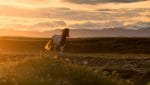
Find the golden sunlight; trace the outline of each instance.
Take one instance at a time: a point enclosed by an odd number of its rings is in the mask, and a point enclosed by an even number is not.
[[[150,0],[0,0],[0,85],[146,85],[150,85]]]

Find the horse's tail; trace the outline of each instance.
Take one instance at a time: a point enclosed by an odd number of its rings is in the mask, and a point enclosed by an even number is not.
[[[45,48],[47,51],[50,51],[52,47],[53,40],[50,40],[46,43]]]

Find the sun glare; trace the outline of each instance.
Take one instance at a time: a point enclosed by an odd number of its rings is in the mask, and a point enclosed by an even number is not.
[[[53,2],[59,2],[61,0],[50,0]]]

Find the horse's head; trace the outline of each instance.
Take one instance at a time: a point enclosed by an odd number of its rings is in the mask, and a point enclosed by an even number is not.
[[[66,35],[64,36],[69,37],[69,28],[64,28],[66,29],[62,30],[63,35]]]

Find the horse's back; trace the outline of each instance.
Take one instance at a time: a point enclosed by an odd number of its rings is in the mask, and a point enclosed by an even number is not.
[[[53,43],[59,45],[61,41],[61,35],[56,35],[52,36]]]

